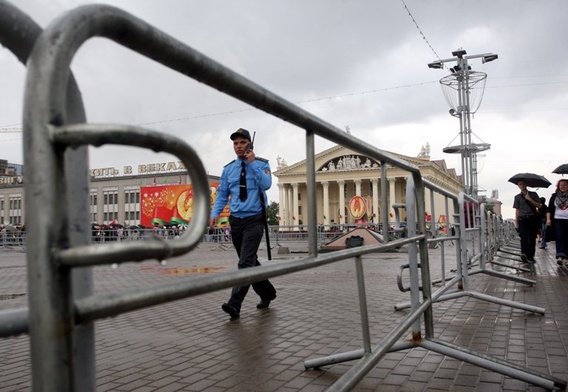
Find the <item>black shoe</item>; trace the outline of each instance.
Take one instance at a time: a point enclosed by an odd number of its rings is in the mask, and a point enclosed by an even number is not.
[[[257,309],[264,309],[269,307],[271,300],[262,300],[256,305]]]
[[[257,309],[263,309],[268,308],[272,300],[273,300],[277,297],[276,296],[275,294],[271,299],[261,299],[261,300],[257,305]]]
[[[521,254],[521,262],[526,263],[528,262],[528,259],[526,255],[525,254]]]
[[[530,263],[534,263],[537,261],[533,258],[528,258],[528,262]]]
[[[564,264],[563,260],[561,258],[557,258],[556,261],[558,265],[563,266]]]
[[[230,315],[231,319],[238,319],[240,316],[239,312],[236,308],[232,306],[227,303],[224,303],[222,306],[223,311],[224,311]]]

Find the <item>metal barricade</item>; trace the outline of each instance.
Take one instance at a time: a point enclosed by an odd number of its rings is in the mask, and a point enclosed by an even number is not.
[[[348,134],[237,74],[130,14],[110,6],[96,5],[79,7],[58,18],[42,33],[35,23],[4,0],[0,0],[0,29],[12,34],[0,34],[3,44],[15,52],[28,67],[25,96],[24,125],[25,201],[28,214],[37,217],[27,225],[29,308],[0,312],[0,337],[29,332],[31,340],[32,389],[53,392],[95,390],[94,335],[93,324],[96,320],[171,301],[351,259],[355,261],[362,323],[363,349],[327,358],[305,361],[306,368],[358,358],[362,358],[329,389],[335,391],[351,390],[388,352],[419,346],[550,389],[566,387],[566,382],[502,360],[475,353],[468,349],[434,339],[432,304],[441,299],[449,284],[441,291],[432,293],[425,214],[425,188],[445,192],[423,180],[417,167]],[[92,295],[91,267],[153,259],[162,260],[191,251],[202,238],[208,223],[209,191],[206,173],[196,152],[182,140],[138,127],[112,124],[96,125],[87,123],[78,91],[69,69],[73,56],[84,42],[95,36],[105,37],[121,45],[297,126],[306,132],[308,215],[306,230],[309,250],[308,257],[283,263],[206,276],[187,281],[119,292]],[[88,208],[88,159],[86,146],[106,144],[136,146],[176,154],[188,169],[195,195],[194,218],[181,238],[168,241],[158,239],[90,244],[91,230],[84,215]],[[357,247],[318,256],[318,236],[316,214],[315,135],[366,155],[382,163],[381,179],[386,182],[386,165],[392,165],[408,173],[406,195],[407,237],[376,245]],[[388,251],[404,245],[408,246],[410,313],[376,345],[372,346],[366,300],[363,255]],[[464,195],[448,195],[457,204],[456,235],[438,241],[455,241],[458,256],[457,275],[450,281],[458,283],[468,292],[467,269],[472,258],[468,251],[465,222]],[[412,334],[412,342],[399,341],[409,330]],[[485,243],[479,243],[476,257],[485,253]],[[31,34],[19,36],[9,29],[21,32],[23,27]],[[382,210],[387,211],[387,198],[384,192]],[[476,220],[483,218],[476,209]],[[471,230],[481,231],[475,224]],[[388,228],[388,220],[381,227]]]

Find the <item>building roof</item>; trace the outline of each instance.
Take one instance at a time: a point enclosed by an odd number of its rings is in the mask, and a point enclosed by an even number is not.
[[[342,146],[337,145],[315,154],[315,164],[317,176],[321,179],[328,177],[333,180],[352,179],[355,171],[365,177],[369,176],[364,172],[380,170],[381,163],[364,155]],[[462,187],[461,179],[453,168],[448,169],[445,160],[438,160],[432,161],[427,157],[410,157],[400,154],[386,151],[391,155],[417,167],[426,178],[433,182],[443,184],[445,188],[452,188],[460,191]],[[302,160],[290,165],[284,166],[279,166],[273,174],[282,182],[293,182],[305,180],[306,170],[306,160]],[[387,176],[392,177],[404,177],[410,174],[404,170],[388,165]]]

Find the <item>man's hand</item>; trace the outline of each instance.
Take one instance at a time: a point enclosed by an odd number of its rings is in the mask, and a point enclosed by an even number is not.
[[[247,150],[244,155],[248,162],[250,163],[254,162],[255,158],[255,155],[254,150]]]
[[[215,229],[214,228],[217,222],[217,218],[210,218],[209,226],[211,229]]]

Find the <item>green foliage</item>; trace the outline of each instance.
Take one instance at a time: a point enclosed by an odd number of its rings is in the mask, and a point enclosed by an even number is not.
[[[278,225],[279,223],[278,217],[279,209],[279,205],[278,203],[273,201],[268,206],[266,210],[267,215],[267,219],[268,225]]]

